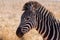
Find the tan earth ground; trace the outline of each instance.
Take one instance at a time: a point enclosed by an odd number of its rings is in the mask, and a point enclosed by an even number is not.
[[[21,15],[24,12],[22,11],[23,6],[26,2],[29,1],[29,0],[0,0],[0,40],[43,40],[42,38],[35,29],[32,29],[31,31],[24,35],[24,37],[23,38],[19,38],[16,36],[16,31],[20,22],[20,17],[21,17]],[[40,4],[44,5],[47,9],[50,10],[52,13],[54,13],[55,17],[58,19],[60,19],[60,1],[59,0],[35,0],[35,1],[38,1]],[[31,0],[30,0],[31,1]]]

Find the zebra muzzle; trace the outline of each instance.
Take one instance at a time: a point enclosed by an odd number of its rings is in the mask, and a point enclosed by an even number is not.
[[[19,37],[21,37],[25,34],[22,33],[20,28],[18,28],[16,32],[16,35]]]

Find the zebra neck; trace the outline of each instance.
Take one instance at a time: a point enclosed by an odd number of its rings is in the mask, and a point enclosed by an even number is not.
[[[37,23],[38,24],[36,30],[38,30],[39,33],[45,38],[47,38],[48,37],[48,39],[53,39],[54,38],[54,35],[57,36],[57,35],[56,35],[57,33],[56,32],[59,32],[56,30],[56,27],[57,25],[55,25],[56,19],[54,18],[53,14],[47,10],[44,7],[41,8],[40,9],[39,13],[38,13],[38,21],[37,21],[38,23]],[[55,34],[53,35],[53,34]],[[55,26],[55,27],[54,26]],[[56,32],[55,31],[56,31]],[[53,32],[54,32],[54,33]],[[53,38],[52,37],[53,37]]]

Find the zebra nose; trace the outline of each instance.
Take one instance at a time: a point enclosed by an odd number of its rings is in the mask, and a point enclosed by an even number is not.
[[[16,34],[18,37],[22,37],[23,36],[23,32],[22,34],[21,29],[18,28],[16,32]]]

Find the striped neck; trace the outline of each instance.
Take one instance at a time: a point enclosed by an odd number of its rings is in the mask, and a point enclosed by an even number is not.
[[[54,31],[56,31],[56,26],[55,28],[53,27],[57,25],[55,25],[56,20],[52,13],[47,10],[45,10],[47,9],[41,6],[38,10],[37,13],[38,11],[37,15],[38,13],[37,18],[37,26],[36,30],[38,30],[38,32],[44,37],[42,38],[47,38],[47,37],[50,39],[54,39],[52,37],[54,37],[55,34],[57,36],[56,34],[58,34]],[[53,35],[53,34],[54,34],[54,35]],[[49,37],[49,36],[50,36],[50,37]]]

